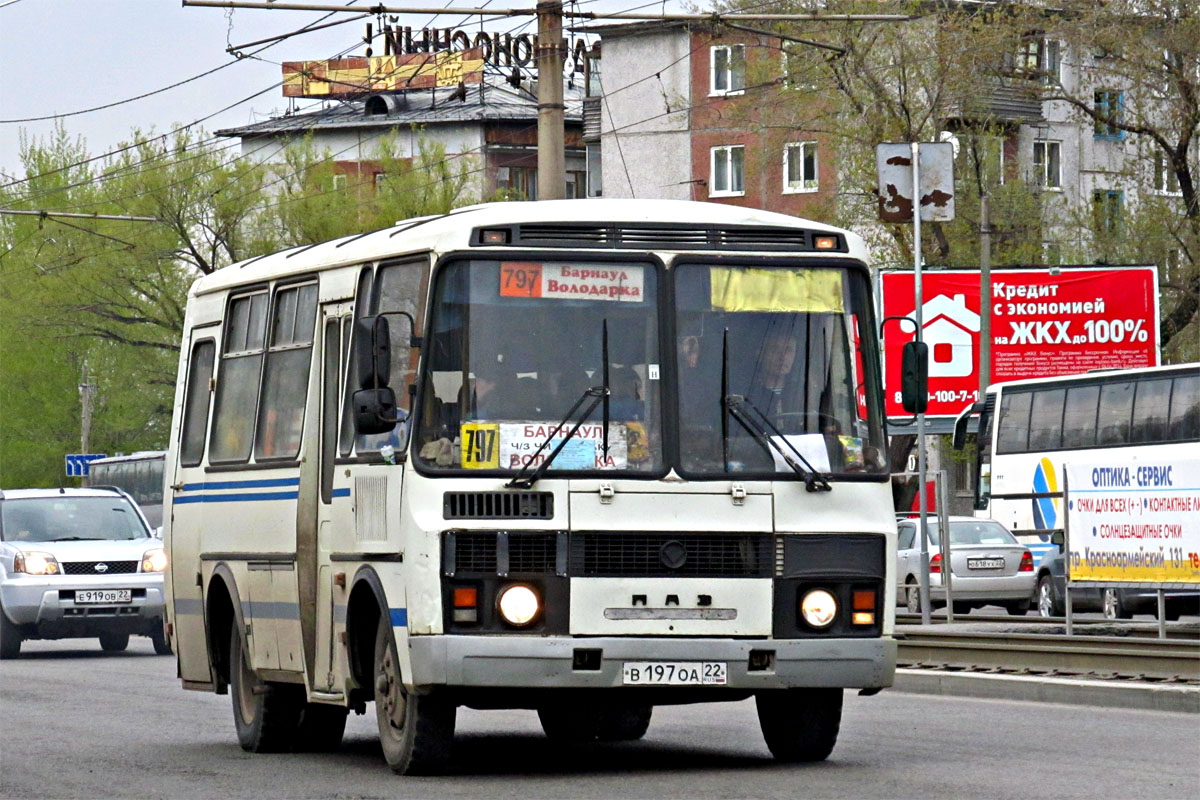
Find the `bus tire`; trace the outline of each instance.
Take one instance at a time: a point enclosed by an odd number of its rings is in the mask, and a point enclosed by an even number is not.
[[[129,634],[101,633],[98,638],[102,650],[108,652],[120,652],[126,650],[130,638]]]
[[[445,771],[451,758],[456,712],[456,706],[435,694],[419,695],[407,692],[403,683],[390,619],[385,615],[381,615],[375,641],[374,656],[374,697],[381,746],[386,762],[395,773],[403,775],[433,775]]]
[[[776,760],[784,762],[812,762],[825,760],[833,750],[839,733],[844,691],[840,688],[804,688],[779,691],[766,691],[757,693],[755,699],[761,729],[768,748]]]
[[[651,719],[653,710],[653,706],[620,706],[615,708],[601,712],[597,729],[597,738],[601,741],[631,741],[641,739],[647,732]]]
[[[309,752],[331,752],[339,749],[343,738],[349,709],[341,706],[310,702],[304,704],[300,714],[296,736],[297,748]]]
[[[2,607],[0,607],[0,660],[9,660],[17,658],[20,652],[23,636],[18,626],[9,620]]]
[[[153,646],[155,654],[160,655],[171,655],[173,652],[169,639],[165,632],[161,620],[156,623],[152,623],[150,631],[148,634]]]
[[[243,750],[257,753],[292,751],[295,742],[303,700],[303,689],[295,685],[266,683],[259,679],[250,666],[241,635],[235,626],[231,633],[230,652],[230,691],[237,738]]]

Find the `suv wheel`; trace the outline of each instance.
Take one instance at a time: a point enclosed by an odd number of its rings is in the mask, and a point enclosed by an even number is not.
[[[2,608],[0,608],[0,659],[4,660],[15,659],[19,654],[23,637],[18,626],[11,622],[5,614]]]
[[[1052,576],[1048,573],[1042,575],[1037,586],[1037,603],[1039,616],[1049,617],[1062,616],[1065,610],[1059,604],[1055,595]]]

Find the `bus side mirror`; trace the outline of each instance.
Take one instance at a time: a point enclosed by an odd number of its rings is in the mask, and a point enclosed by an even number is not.
[[[983,403],[976,402],[963,411],[956,420],[953,433],[952,442],[952,446],[954,450],[961,450],[964,448],[971,415],[982,411],[984,407]]]
[[[902,405],[907,413],[924,413],[928,406],[928,347],[924,342],[914,341],[905,344],[903,350],[901,383]]]
[[[355,428],[358,434],[368,435],[386,433],[393,430],[399,418],[394,391],[389,387],[362,389],[354,392],[351,399],[353,410]]]
[[[391,350],[389,325],[386,317],[381,315],[374,317],[364,317],[357,322],[354,351],[355,368],[359,387],[364,390],[386,387],[390,379]],[[391,401],[394,408],[394,393]]]

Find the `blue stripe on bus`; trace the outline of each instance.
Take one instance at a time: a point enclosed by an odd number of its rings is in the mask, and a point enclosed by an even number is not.
[[[332,497],[349,497],[351,493],[350,489],[348,488],[334,489],[332,492]]]
[[[200,494],[177,498],[172,502],[176,505],[194,503],[217,503],[282,500],[296,500],[298,496],[298,490],[288,492],[272,492],[229,494]]]
[[[407,608],[390,608],[390,619],[393,627],[407,627]]]
[[[231,489],[268,488],[272,487],[299,486],[299,478],[277,478],[275,479],[243,480],[237,481],[219,481],[184,484],[182,491],[186,492],[191,491]]]

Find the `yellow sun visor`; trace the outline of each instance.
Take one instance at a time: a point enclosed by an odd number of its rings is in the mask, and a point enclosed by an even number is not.
[[[710,272],[711,280],[711,300],[713,308],[731,312],[816,312],[839,313],[844,312],[843,291],[843,272],[832,269],[770,269],[713,267]]]

